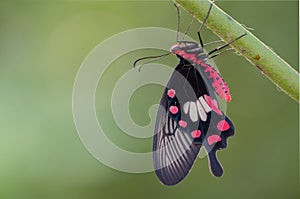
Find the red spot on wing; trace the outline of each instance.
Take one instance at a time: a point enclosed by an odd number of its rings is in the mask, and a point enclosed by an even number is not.
[[[169,109],[172,114],[177,114],[178,112],[178,107],[176,106],[170,106],[170,108]]]
[[[214,99],[213,98],[212,103],[215,107],[218,107],[218,103],[216,99]]]
[[[218,135],[212,135],[208,137],[207,140],[209,145],[211,145],[219,141],[221,141],[221,137]]]
[[[179,123],[180,126],[184,128],[187,126],[187,122],[183,120],[180,120]]]
[[[174,97],[176,93],[177,92],[173,89],[169,89],[167,93],[167,94],[170,98],[174,98]]]
[[[205,95],[204,96],[204,97],[209,107],[215,112],[220,115],[222,115],[222,111],[218,108],[218,105],[217,100],[213,99],[213,100],[209,97],[211,96]]]
[[[230,127],[230,126],[227,121],[223,120],[222,120],[218,122],[217,127],[220,131],[225,131],[231,128]]]
[[[199,130],[195,130],[191,132],[191,136],[194,138],[199,138],[201,135],[201,131]]]

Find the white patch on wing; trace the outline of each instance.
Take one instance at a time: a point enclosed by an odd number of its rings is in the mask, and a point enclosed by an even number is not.
[[[192,102],[189,101],[187,102],[183,105],[183,107],[184,113],[187,114],[189,109],[190,103]]]
[[[196,104],[197,102],[197,107],[199,115],[202,121],[206,121],[207,119],[207,115],[199,101],[198,99],[197,101]]]
[[[203,96],[199,97],[199,101],[200,101],[204,109],[207,113],[211,111],[211,109],[203,97],[201,97]]]
[[[196,102],[189,101],[184,104],[183,107],[183,112],[189,116],[192,122],[197,122],[199,117],[202,121],[206,121],[207,119],[207,112],[208,114],[212,110],[202,95]]]
[[[190,119],[194,122],[196,122],[198,119],[197,107],[195,102],[190,102],[190,110],[189,108]]]

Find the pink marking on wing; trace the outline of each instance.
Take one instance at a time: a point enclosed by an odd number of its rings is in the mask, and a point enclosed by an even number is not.
[[[173,89],[169,89],[167,93],[167,94],[170,98],[174,98],[174,97],[176,93],[177,92]]]
[[[213,98],[212,103],[215,107],[218,107],[218,103],[216,99],[214,99]]]
[[[213,101],[210,96],[206,95],[204,95],[205,100],[210,108],[215,112],[220,115],[222,115],[222,111],[218,108],[218,105],[217,100],[213,99]]]
[[[194,138],[199,138],[201,135],[201,131],[199,130],[195,130],[191,132],[191,136]]]
[[[226,120],[222,120],[218,122],[217,127],[220,131],[225,131],[231,128],[230,127],[230,126]]]
[[[207,140],[209,145],[211,145],[217,142],[222,140],[220,136],[218,135],[212,135],[208,137]]]
[[[183,120],[180,120],[179,123],[180,126],[184,128],[187,126],[187,122]]]
[[[172,114],[177,114],[178,112],[178,107],[176,106],[170,106],[170,108],[169,109]]]

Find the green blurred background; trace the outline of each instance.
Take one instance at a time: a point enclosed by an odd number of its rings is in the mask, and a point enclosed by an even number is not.
[[[72,90],[77,71],[84,59],[95,46],[112,35],[132,28],[152,26],[176,29],[176,12],[171,1],[98,1],[9,1],[1,0],[0,5],[0,76],[1,104],[0,175],[0,198],[73,198],[193,198],[257,198],[298,198],[298,187],[299,170],[298,104],[278,89],[254,67],[243,58],[230,52],[214,59],[230,87],[234,98],[228,106],[227,113],[236,125],[236,135],[230,139],[228,150],[218,153],[225,170],[225,174],[221,179],[212,177],[208,170],[207,159],[198,159],[189,176],[180,185],[173,187],[164,187],[158,181],[154,173],[138,174],[123,173],[104,166],[91,156],[81,142],[75,128],[72,115]],[[255,28],[254,34],[272,48],[298,71],[298,2],[223,1],[216,4],[247,27]],[[142,152],[151,150],[151,139],[141,140],[124,135],[114,123],[110,108],[110,97],[114,83],[127,71],[131,69],[132,62],[139,57],[162,51],[146,50],[131,53],[114,62],[105,74],[105,78],[98,87],[96,99],[102,103],[96,103],[97,113],[108,136],[120,147],[133,151]],[[149,121],[148,110],[151,105],[159,101],[163,87],[150,85],[138,90],[131,98],[130,111],[135,122],[145,126]],[[210,31],[204,30],[203,36],[206,42],[218,39]],[[171,56],[158,62],[175,66],[177,59]],[[182,17],[183,26],[189,23],[191,17],[185,12]],[[195,37],[196,24],[194,24],[190,36]]]

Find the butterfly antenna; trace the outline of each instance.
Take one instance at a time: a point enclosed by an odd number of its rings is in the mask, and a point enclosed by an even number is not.
[[[133,67],[135,68],[138,62],[146,59],[152,59],[150,60],[146,62],[145,62],[139,66],[138,70],[140,73],[140,71],[143,66],[152,62],[160,59],[172,53],[170,52],[160,55],[154,56],[150,56],[144,57],[138,59],[133,63]]]
[[[176,6],[177,14],[177,27],[176,40],[178,43],[179,37],[180,23],[180,10],[176,3],[174,3],[175,8]]]
[[[182,38],[183,41],[185,37],[188,33],[191,27],[194,20],[194,16],[193,15],[190,23],[186,29],[186,30]]]

